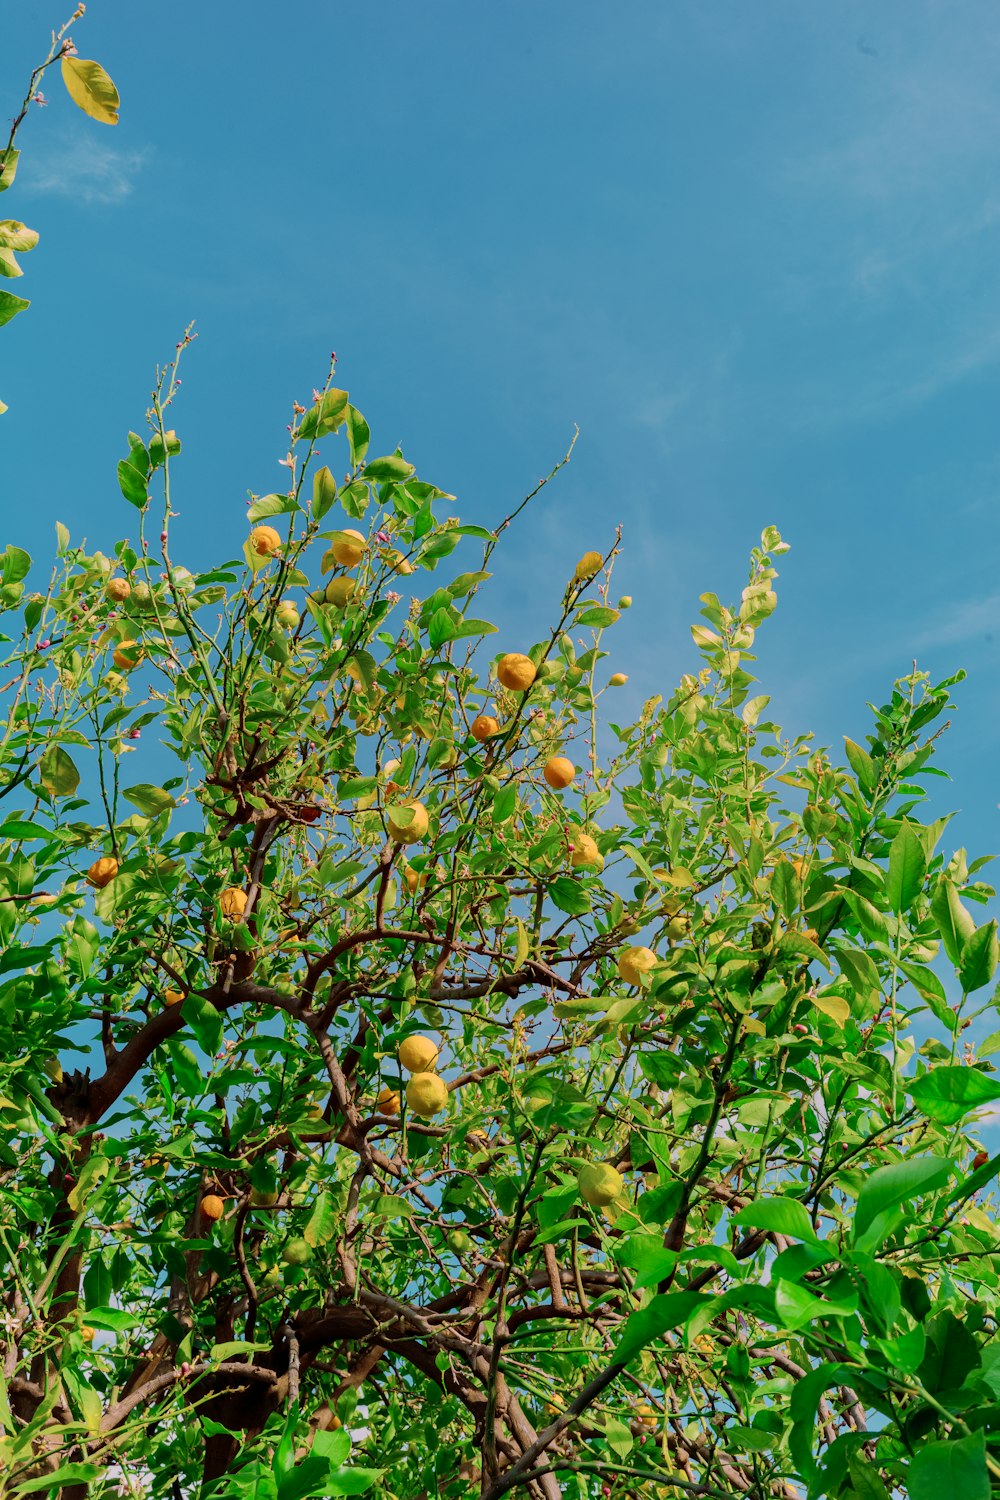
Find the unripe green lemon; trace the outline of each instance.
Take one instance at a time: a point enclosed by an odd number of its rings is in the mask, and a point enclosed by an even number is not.
[[[456,1254],[465,1254],[472,1248],[472,1242],[470,1237],[464,1230],[454,1229],[447,1234],[446,1241],[449,1248]]]
[[[287,1242],[282,1251],[282,1258],[286,1264],[293,1266],[304,1266],[311,1261],[313,1252],[312,1248],[304,1238],[298,1237]]]
[[[623,1179],[615,1167],[606,1163],[590,1163],[582,1167],[578,1175],[578,1186],[582,1200],[592,1207],[603,1207],[615,1201],[620,1195],[624,1186]]]
[[[327,584],[323,597],[326,603],[338,608],[342,608],[347,604],[357,588],[357,579],[345,576],[333,579]]]

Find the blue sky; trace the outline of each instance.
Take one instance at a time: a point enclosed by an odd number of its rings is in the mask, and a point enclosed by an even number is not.
[[[969,669],[944,761],[955,778],[936,806],[962,809],[957,835],[976,853],[1000,850],[996,789],[1000,327],[1000,43],[994,3],[740,1],[384,0],[363,5],[307,4],[285,14],[260,0],[239,7],[172,0],[168,9],[92,0],[74,39],[113,74],[123,96],[122,125],[105,129],[74,111],[55,76],[22,132],[22,172],[1,207],[42,232],[17,289],[35,305],[0,334],[0,389],[12,408],[0,425],[0,478],[6,537],[45,558],[57,518],[104,548],[135,526],[113,477],[127,429],[141,424],[154,369],[193,318],[199,331],[174,419],[186,446],[179,478],[181,559],[194,566],[239,551],[247,492],[280,488],[288,407],[323,379],[329,350],[384,453],[400,441],[422,474],[458,496],[463,520],[495,521],[564,453],[575,422],[583,429],[572,464],[499,558],[492,605],[513,650],[540,636],[578,554],[625,529],[618,581],[637,601],[616,631],[615,666],[630,673],[629,706],[670,685],[695,661],[688,633],[704,589],[738,598],[749,548],[772,521],[794,545],[782,566],[779,612],[759,635],[759,677],[785,727],[835,746],[867,729],[866,700],[880,699],[915,656],[933,674]],[[0,90],[8,114],[59,13],[34,0],[6,0]]]

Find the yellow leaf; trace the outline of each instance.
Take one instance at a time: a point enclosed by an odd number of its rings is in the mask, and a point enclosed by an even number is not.
[[[70,56],[62,56],[61,63],[63,80],[73,102],[84,112],[102,124],[117,125],[120,99],[114,83],[102,67],[96,61]]]
[[[847,1000],[837,994],[824,994],[811,997],[814,1007],[832,1018],[839,1027],[843,1028],[852,1011]]]
[[[766,1035],[766,1028],[762,1022],[752,1017],[746,1017],[744,1020],[744,1030],[750,1034],[759,1035]]]
[[[529,949],[529,936],[523,923],[518,917],[516,921],[517,933],[517,943],[514,962],[515,969],[520,969],[528,957]]]
[[[100,1424],[103,1413],[103,1402],[99,1393],[87,1383],[80,1381],[78,1385],[78,1395],[82,1415],[89,1432],[96,1433],[100,1431]]]

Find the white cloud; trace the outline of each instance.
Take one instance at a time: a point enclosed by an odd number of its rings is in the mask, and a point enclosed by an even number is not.
[[[996,633],[1000,627],[1000,592],[995,592],[981,599],[964,601],[958,604],[917,640],[916,647],[920,649],[943,644],[953,644]]]
[[[85,133],[74,129],[51,141],[27,159],[21,173],[26,188],[40,193],[55,194],[86,203],[108,204],[121,201],[132,193],[137,176],[147,162],[149,154],[146,149],[121,150],[98,138],[90,131]]]

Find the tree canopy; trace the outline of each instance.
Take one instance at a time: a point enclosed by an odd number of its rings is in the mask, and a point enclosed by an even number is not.
[[[0,1494],[298,1500],[313,1496],[770,1497],[985,1499],[1000,1489],[997,1237],[990,1188],[1000,1159],[984,1150],[976,1112],[1000,1096],[992,1063],[1000,1032],[973,1046],[965,1031],[992,1006],[998,941],[980,860],[948,845],[948,818],[929,816],[926,790],[953,689],[916,669],[890,687],[865,739],[835,754],[774,724],[753,669],[787,545],[771,526],[752,550],[740,600],[702,594],[689,671],[626,718],[614,656],[616,536],[551,557],[550,631],[529,641],[490,591],[491,557],[516,538],[539,488],[492,528],[461,523],[455,497],[418,475],[400,450],[372,458],[370,427],[331,367],[311,406],[294,411],[286,492],[253,497],[228,559],[188,570],[172,508],[196,492],[174,407],[186,333],[117,465],[125,537],[89,553],[58,523],[55,567],[42,585],[17,546],[0,553],[4,699],[0,799],[0,1252],[3,1262]],[[66,82],[115,114],[98,65],[81,63]]]

